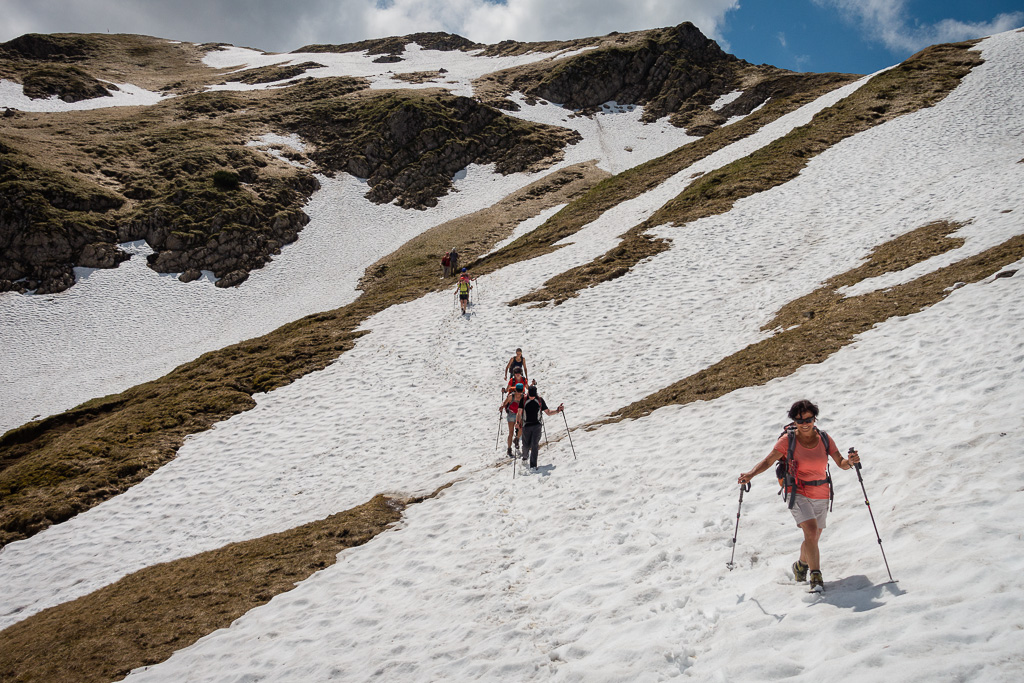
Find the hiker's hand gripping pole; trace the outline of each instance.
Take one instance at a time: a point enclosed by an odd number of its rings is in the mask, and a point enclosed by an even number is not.
[[[736,518],[736,524],[732,541],[732,554],[730,560],[727,565],[730,571],[734,568],[734,562],[736,542],[738,534],[738,529],[744,492],[749,492],[751,487],[749,480],[745,483],[740,483],[739,505]]]
[[[876,535],[880,550],[882,554],[889,578],[891,583],[895,583],[888,565],[881,539],[877,527],[866,491],[861,473],[862,466],[860,461],[853,463],[864,495],[865,505],[867,506],[869,513]],[[851,447],[848,453],[856,453],[855,449]]]

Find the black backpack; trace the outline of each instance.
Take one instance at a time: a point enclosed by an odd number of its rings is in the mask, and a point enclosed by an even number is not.
[[[779,436],[788,435],[788,447],[786,457],[776,463],[775,473],[781,487],[779,492],[790,509],[794,507],[796,490],[798,483],[806,485],[820,485],[827,484],[829,488],[829,508],[831,512],[834,499],[834,490],[828,463],[826,467],[826,478],[822,480],[798,482],[795,475],[796,469],[794,459],[794,454],[796,443],[796,428],[795,423],[790,423]],[[828,458],[832,443],[827,433],[822,430],[815,428],[825,447]]]

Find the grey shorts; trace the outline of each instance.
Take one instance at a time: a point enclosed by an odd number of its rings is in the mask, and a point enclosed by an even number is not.
[[[826,528],[826,518],[828,511],[830,501],[827,499],[810,499],[801,495],[796,495],[794,505],[790,510],[798,526],[802,523],[810,519],[815,519],[820,530]]]

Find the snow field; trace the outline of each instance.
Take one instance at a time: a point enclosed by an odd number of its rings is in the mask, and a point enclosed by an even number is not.
[[[672,249],[558,307],[532,309],[502,305],[556,274],[605,252],[619,234],[660,206],[653,192],[612,211],[570,239],[572,246],[481,278],[470,317],[456,316],[450,291],[386,310],[364,324],[372,332],[330,367],[257,399],[259,406],[188,440],[176,460],[124,495],[2,552],[0,627],[99,587],[138,567],[297,525],[359,503],[382,490],[421,493],[456,479],[440,497],[410,508],[400,524],[298,586],[156,666],[131,674],[133,680],[463,680],[661,680],[685,674],[697,680],[1010,681],[1019,678],[1024,638],[1020,498],[1024,485],[1022,403],[1024,288],[1020,276],[968,285],[922,313],[884,322],[820,365],[710,401],[664,408],[645,418],[573,433],[574,460],[560,415],[549,417],[540,470],[515,479],[494,446],[501,368],[518,345],[551,404],[564,400],[573,427],[608,412],[763,337],[758,328],[782,304],[851,267],[879,242],[939,218],[972,219],[960,257],[1019,233],[1019,144],[1024,36],[1008,32],[982,44],[986,60],[940,105],[859,135],[814,159],[796,181],[738,203],[730,213],[662,231],[674,239]],[[823,568],[829,592],[812,600],[785,575],[801,540],[766,473],[745,497],[734,571],[726,571],[737,506],[736,476],[768,452],[791,402],[806,395],[822,406],[822,424],[843,451],[853,444],[863,454],[865,482],[897,585],[889,585],[854,472],[835,471],[838,498],[823,540]],[[935,257],[917,271],[939,267],[948,257]],[[906,273],[871,285],[890,286]]]
[[[309,69],[298,78],[318,78],[343,76],[367,78],[372,89],[412,89],[445,88],[454,95],[469,97],[473,95],[472,81],[489,73],[546,60],[552,60],[576,55],[591,48],[555,53],[533,52],[516,56],[496,57],[479,56],[479,51],[445,51],[425,49],[415,43],[407,43],[400,63],[377,63],[373,61],[381,55],[370,55],[365,52],[333,53],[304,53],[270,54],[247,48],[232,47],[207,53],[203,60],[206,65],[219,69],[238,68],[231,75],[241,73],[248,69],[270,66],[284,66],[309,62],[324,64],[322,68]],[[248,84],[237,81],[228,81],[221,85],[212,86],[209,90],[232,90],[241,91],[285,87],[296,79],[285,79],[280,81],[262,84]],[[395,78],[394,73],[408,73],[439,70],[446,69],[433,80],[417,84]]]
[[[540,471],[512,480],[510,468],[486,468],[463,476],[437,499],[411,508],[400,525],[299,586],[148,671],[135,672],[128,680],[244,679],[268,674],[271,680],[369,679],[420,680],[514,677],[518,680],[662,680],[685,672],[697,680],[813,680],[827,670],[842,680],[953,680],[959,672],[973,672],[986,680],[1012,680],[1011,654],[1020,643],[1021,554],[1006,546],[1008,530],[1016,528],[1017,507],[1006,493],[1024,485],[1024,464],[1009,455],[1024,445],[1019,384],[1022,344],[1007,334],[993,348],[978,321],[1024,322],[1024,288],[1012,279],[967,287],[920,315],[888,322],[821,365],[806,367],[793,376],[709,402],[663,409],[646,418],[573,435],[579,459],[574,461],[564,439],[542,454]],[[790,400],[810,388],[823,404],[823,423],[843,450],[855,444],[865,457],[864,479],[898,585],[883,585],[887,577],[854,472],[836,471],[837,501],[822,545],[828,594],[810,603],[785,574],[800,540],[768,474],[758,478],[744,502],[734,572],[726,571],[737,503],[734,477],[768,451]],[[994,446],[1001,454],[966,478],[935,459],[970,463]],[[964,409],[963,394],[981,391],[992,401]],[[926,394],[906,391],[906,377],[913,375]],[[906,342],[929,338],[928,352]],[[997,360],[977,368],[985,353]],[[749,444],[746,434],[765,435]]]
[[[113,90],[110,97],[98,97],[71,103],[65,102],[55,95],[45,99],[34,99],[26,96],[22,85],[8,80],[0,79],[0,107],[7,107],[27,112],[53,112],[72,111],[125,106],[150,106],[159,102],[165,98],[164,94],[147,90],[131,84],[115,84],[118,90]]]

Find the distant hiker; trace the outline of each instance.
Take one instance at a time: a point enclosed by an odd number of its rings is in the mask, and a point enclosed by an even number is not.
[[[443,269],[443,277],[448,278],[451,273],[451,266],[450,255],[449,253],[445,253],[441,260],[441,264]]]
[[[528,379],[528,373],[521,348],[516,348],[515,354],[508,362],[505,369],[505,377],[507,377],[511,374],[514,374],[514,369],[521,368],[524,379]]]
[[[530,386],[528,390],[528,397],[520,406],[518,420],[522,435],[522,456],[525,461],[529,454],[529,466],[534,470],[537,466],[537,459],[542,431],[541,412],[548,415],[552,415],[561,412],[565,407],[561,404],[554,410],[549,409],[543,398],[539,397],[536,386]]]
[[[455,247],[452,247],[448,255],[452,275],[456,275],[459,271],[458,260],[459,255],[458,254]]]
[[[457,290],[462,313],[466,314],[469,301],[469,297],[472,287],[471,278],[463,267],[457,286]]]
[[[516,384],[522,384],[526,387],[526,382],[521,368],[516,368],[513,372],[506,386],[502,388],[502,393],[512,391]]]
[[[793,422],[778,440],[769,454],[749,471],[741,474],[738,479],[739,484],[746,484],[755,476],[769,469],[773,464],[785,458],[789,467],[782,474],[790,477],[782,480],[790,498],[790,508],[796,523],[804,535],[798,561],[792,565],[794,579],[801,582],[809,578],[811,590],[823,590],[824,585],[820,569],[819,540],[824,529],[831,498],[831,480],[827,470],[829,456],[841,469],[848,470],[861,460],[854,449],[844,458],[833,440],[825,433],[817,429],[814,424],[819,411],[817,406],[806,399],[793,404],[788,414]]]
[[[520,448],[520,428],[518,422],[518,412],[525,396],[524,386],[522,382],[515,385],[509,392],[504,399],[499,409],[505,413],[508,428],[507,447],[507,455],[512,458],[512,447],[514,442],[517,452]]]

